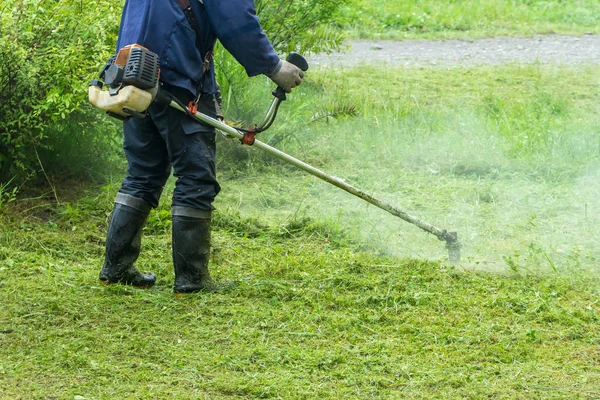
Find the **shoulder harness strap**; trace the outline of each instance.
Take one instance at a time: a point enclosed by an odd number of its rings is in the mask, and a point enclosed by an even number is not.
[[[184,13],[190,25],[196,34],[196,45],[199,51],[202,51],[200,44],[202,39],[201,30],[196,18],[192,10],[190,0],[177,0],[177,2]],[[203,65],[203,74],[207,72],[210,68],[210,64],[213,58],[214,54],[214,49],[210,47],[204,56]],[[198,0],[200,4],[204,5],[203,4],[203,0]]]

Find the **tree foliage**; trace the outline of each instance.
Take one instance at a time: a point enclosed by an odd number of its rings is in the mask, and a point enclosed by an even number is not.
[[[85,103],[87,83],[112,50],[118,27],[119,4],[109,1],[39,0],[5,0],[0,7],[1,14],[0,25],[0,179],[5,180],[19,173],[33,171],[37,158],[37,149],[52,147],[52,132],[60,130],[70,116],[84,112],[82,107]]]
[[[257,11],[264,29],[276,50],[283,53],[294,51],[305,53],[326,52],[339,48],[344,38],[341,32],[333,27],[338,9],[349,0],[255,0]]]

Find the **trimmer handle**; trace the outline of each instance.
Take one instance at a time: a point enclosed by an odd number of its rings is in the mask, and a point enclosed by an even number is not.
[[[285,60],[296,66],[303,71],[307,71],[309,67],[307,60],[299,54],[295,52],[291,52]],[[280,87],[276,87],[278,88],[273,91],[273,96],[274,96],[282,101],[286,100],[286,93],[284,89]]]

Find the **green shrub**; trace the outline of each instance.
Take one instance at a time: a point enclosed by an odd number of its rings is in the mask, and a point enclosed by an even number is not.
[[[82,119],[82,105],[86,98],[86,84],[113,50],[118,25],[119,5],[109,1],[77,2],[69,0],[6,0],[0,8],[0,180],[4,182],[16,175],[26,173],[35,174],[39,163],[37,155],[39,149],[52,150],[56,144],[52,135],[57,132],[64,132],[65,127],[72,123],[71,116],[78,120]],[[81,129],[90,130],[95,126],[88,121]]]
[[[262,25],[275,49],[283,54],[292,51],[305,53],[329,51],[339,48],[344,37],[339,31],[332,27],[336,19],[337,11],[349,0],[304,0],[300,1],[284,0],[256,0],[257,11]]]

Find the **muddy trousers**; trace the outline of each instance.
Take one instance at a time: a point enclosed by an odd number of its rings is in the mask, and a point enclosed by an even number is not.
[[[216,154],[215,129],[200,122],[169,106],[153,103],[148,110],[148,115],[141,119],[132,118],[124,123],[124,141],[123,145],[128,164],[128,172],[122,183],[119,192],[144,200],[153,208],[157,207],[165,184],[171,173],[177,178],[172,198],[172,206],[185,207],[201,210],[213,210],[212,204],[220,189],[216,176],[215,158]],[[198,110],[212,117],[217,117],[213,95],[200,98]],[[187,91],[171,87],[169,91],[186,104],[194,97]]]

